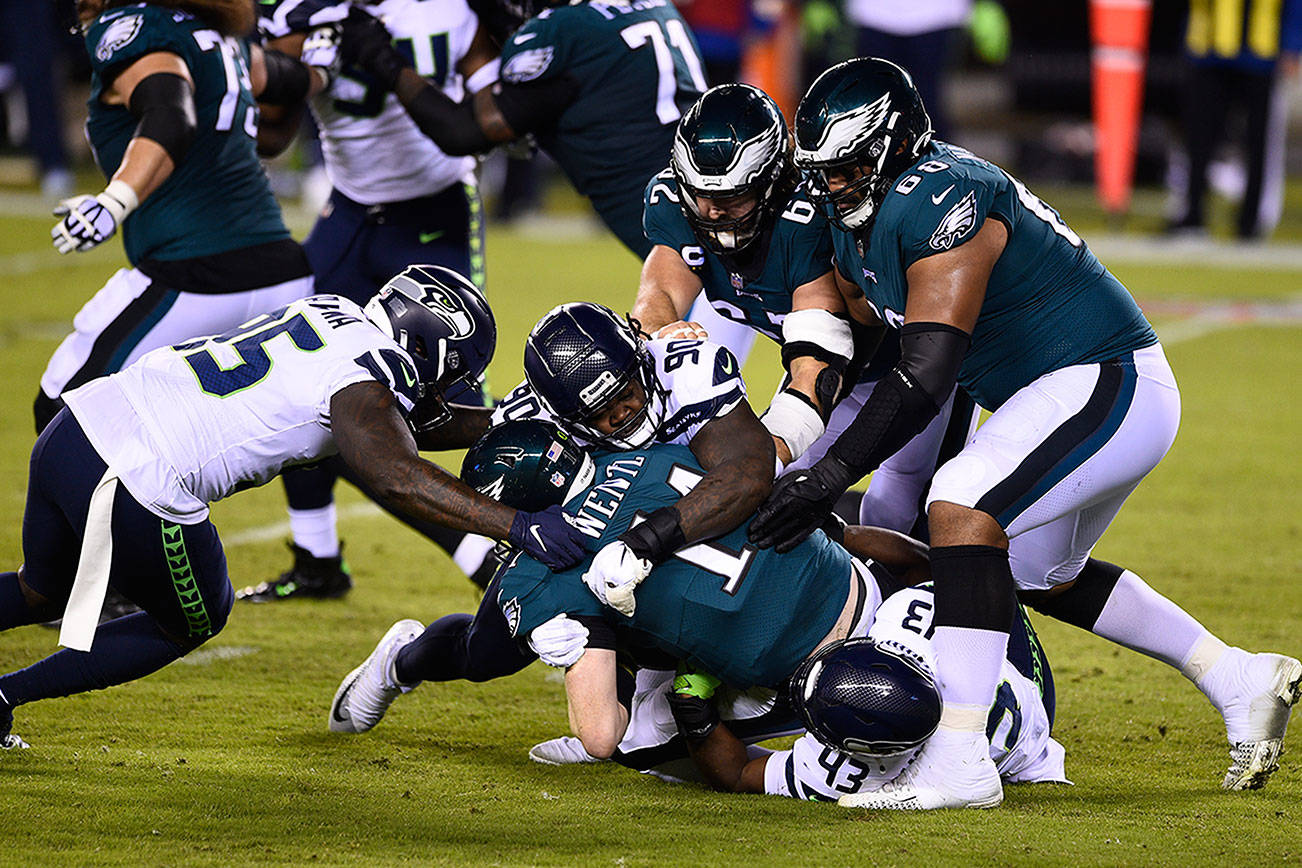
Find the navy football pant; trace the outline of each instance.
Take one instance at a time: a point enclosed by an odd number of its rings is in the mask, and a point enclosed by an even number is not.
[[[112,519],[113,554],[109,584],[145,611],[100,626],[90,652],[63,650],[21,671],[0,677],[0,689],[11,705],[111,686],[149,674],[194,649],[223,628],[234,598],[217,530],[208,521],[186,526],[162,519],[145,509],[119,484],[114,500]],[[75,577],[91,494],[107,468],[69,410],[61,411],[38,439],[32,454],[26,510],[23,522],[24,579],[28,587],[61,608],[68,598]],[[28,609],[17,590],[17,573],[0,574],[0,629],[34,622],[46,614]]]

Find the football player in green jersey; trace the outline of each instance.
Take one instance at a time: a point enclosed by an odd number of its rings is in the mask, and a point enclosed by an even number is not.
[[[833,225],[838,276],[900,334],[901,360],[877,385],[857,417],[817,464],[781,479],[749,530],[753,543],[787,550],[818,525],[848,485],[875,467],[933,418],[956,381],[993,414],[968,444],[936,473],[928,495],[931,570],[936,586],[935,650],[944,711],[939,732],[893,784],[861,801],[867,807],[900,809],[995,805],[1002,799],[999,775],[988,755],[984,727],[1019,588],[1043,611],[1176,667],[1203,691],[1225,718],[1233,759],[1223,785],[1236,789],[1262,786],[1275,765],[1291,705],[1302,690],[1302,663],[1292,658],[1230,648],[1132,572],[1090,557],[1091,551],[1134,487],[1156,466],[1174,440],[1180,412],[1179,391],[1156,335],[1129,293],[1053,210],[1004,170],[960,148],[934,140],[926,111],[907,72],[882,59],[858,58],[829,69],[816,80],[796,111],[796,158]]]
[[[58,348],[43,375],[35,410],[38,431],[57,413],[61,393],[118,370],[150,350],[202,333],[220,332],[312,292],[309,263],[286,229],[255,150],[257,99],[271,104],[297,104],[325,82],[296,60],[245,42],[255,20],[251,0],[181,0],[129,3],[118,0],[79,0],[77,8],[92,68],[87,134],[98,165],[110,181],[103,192],[66,199],[54,212],[61,218],[50,233],[60,253],[89,250],[121,231],[130,268],[118,271],[76,317],[75,330]]]
[[[647,180],[666,165],[677,120],[706,89],[702,63],[694,37],[670,0],[639,0],[635,3],[562,3],[545,0],[504,3],[529,18],[502,46],[500,81],[458,104],[420,77],[393,45],[389,34],[379,22],[357,11],[345,26],[341,49],[347,61],[369,72],[379,82],[393,90],[417,124],[448,155],[477,154],[531,133],[593,206],[604,223],[633,252],[643,259],[651,248],[641,229],[641,194]]]

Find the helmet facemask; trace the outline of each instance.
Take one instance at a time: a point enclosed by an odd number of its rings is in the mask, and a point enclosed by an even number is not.
[[[646,448],[654,442],[665,417],[667,397],[654,372],[654,361],[644,348],[639,348],[638,359],[632,370],[619,383],[618,387],[603,391],[612,396],[601,403],[581,419],[566,419],[566,423],[584,438],[593,443],[614,450],[632,450]],[[626,387],[635,381],[641,387],[645,400],[641,408],[632,414],[614,431],[606,433],[589,422],[608,408],[611,403],[620,399]]]

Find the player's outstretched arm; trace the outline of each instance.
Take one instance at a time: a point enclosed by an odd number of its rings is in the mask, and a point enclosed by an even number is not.
[[[654,337],[682,339],[705,339],[707,335],[688,329],[671,334],[658,334],[659,330],[672,324],[689,325],[681,322],[702,290],[702,282],[691,270],[675,250],[665,245],[657,244],[652,249],[643,264],[636,298],[630,315],[641,324],[643,330]]]
[[[903,574],[904,584],[913,585],[930,579],[928,552],[929,546],[904,534],[884,528],[861,526],[847,526],[844,531],[843,545],[852,554],[862,559],[875,561],[889,568],[897,574]]]
[[[718,714],[713,693],[718,684],[717,679],[699,673],[685,674],[680,672],[668,693],[670,708],[692,758],[708,784],[721,792],[764,793],[764,769],[767,758],[749,759],[745,745],[723,724]]]
[[[422,451],[432,451],[469,448],[487,431],[491,424],[494,408],[452,404],[448,408],[453,411],[452,419],[417,438],[418,448]]]
[[[688,444],[706,473],[699,483],[676,503],[685,544],[710,539],[733,530],[749,518],[771,490],[774,464],[774,446],[772,438],[746,402],[742,401],[735,409],[705,425]]]
[[[260,156],[275,156],[284,151],[292,142],[298,130],[308,99],[328,87],[337,67],[337,36],[332,43],[331,28],[321,28],[310,34],[303,32],[289,34],[271,41],[266,46],[250,45],[250,76],[253,94],[259,103],[257,150]]]
[[[96,196],[82,195],[65,200],[56,207],[54,215],[62,218],[51,231],[52,241],[60,253],[89,250],[113,236],[126,217],[167,179],[184,158],[194,138],[196,123],[192,76],[183,59],[174,53],[160,51],[143,55],[120,72],[100,98],[107,104],[126,106],[138,123],[120,164],[106,188]]]

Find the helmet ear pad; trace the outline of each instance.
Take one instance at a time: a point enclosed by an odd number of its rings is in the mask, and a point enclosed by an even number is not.
[[[920,745],[934,733],[940,721],[941,701],[933,676],[918,656],[898,643],[856,638],[829,644],[800,665],[790,684],[790,701],[810,732],[823,743],[849,754],[864,757],[895,755]]]

